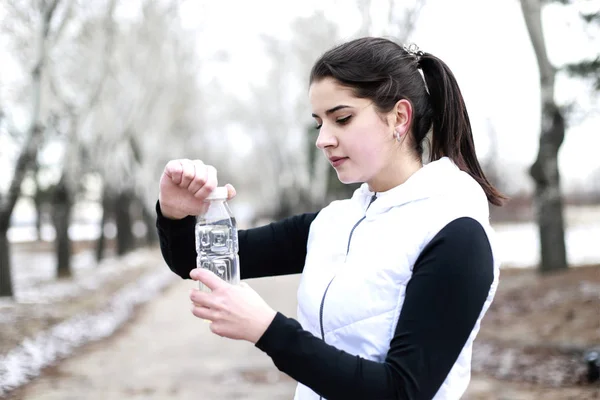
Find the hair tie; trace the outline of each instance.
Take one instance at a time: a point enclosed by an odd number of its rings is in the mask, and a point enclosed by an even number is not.
[[[414,57],[416,61],[419,66],[421,58],[424,54],[415,43],[412,43],[407,45],[405,44],[402,46],[405,51],[409,54]]]
[[[421,58],[424,54],[419,48],[416,44],[412,43],[407,45],[406,44],[402,46],[405,51],[415,59],[416,63],[416,68],[422,78],[426,91],[429,95],[429,90],[422,68],[420,64]]]

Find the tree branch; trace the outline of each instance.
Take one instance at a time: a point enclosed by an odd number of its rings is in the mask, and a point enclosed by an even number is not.
[[[554,85],[555,69],[550,62],[547,54],[541,18],[541,5],[539,0],[521,0],[521,5],[527,28],[534,50],[539,69],[541,82],[552,88],[552,90],[544,94],[543,101],[554,101]]]
[[[37,54],[35,66],[31,73],[32,85],[32,100],[31,121],[28,128],[26,141],[17,160],[13,177],[6,198],[0,198],[0,224],[8,226],[14,207],[20,195],[20,188],[29,167],[35,159],[41,138],[41,134],[43,129],[40,122],[42,74],[47,52],[47,42],[49,29],[53,15],[59,0],[54,0],[48,7],[42,10],[42,19],[39,32],[37,47]]]
[[[57,43],[62,35],[66,26],[67,26],[67,22],[71,19],[73,8],[73,6],[74,0],[67,0],[69,1],[66,7],[66,9],[63,17],[61,21],[52,38],[52,43],[53,45]]]
[[[108,7],[104,21],[104,27],[106,34],[106,39],[104,49],[104,54],[102,67],[97,84],[90,97],[86,106],[86,111],[92,109],[98,102],[108,73],[110,62],[110,55],[113,49],[115,36],[114,19],[114,11],[116,7],[117,0],[111,0]]]

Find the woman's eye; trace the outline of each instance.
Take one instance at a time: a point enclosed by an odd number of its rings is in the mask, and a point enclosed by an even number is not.
[[[350,115],[345,117],[337,119],[336,122],[339,124],[343,124],[341,125],[348,123],[352,116]]]
[[[339,118],[335,120],[337,124],[343,125],[348,123],[350,120],[352,116],[353,115],[350,115],[345,117]],[[320,130],[322,126],[322,122],[321,124],[317,124],[314,128],[316,130]]]

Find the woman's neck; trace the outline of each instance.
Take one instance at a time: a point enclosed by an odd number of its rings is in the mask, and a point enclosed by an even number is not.
[[[395,157],[395,162],[391,163],[375,177],[367,182],[369,186],[370,191],[379,193],[387,191],[404,183],[415,173],[422,168],[423,165],[421,160],[414,157]]]

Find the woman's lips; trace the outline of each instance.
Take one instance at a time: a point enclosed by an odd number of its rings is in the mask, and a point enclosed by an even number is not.
[[[329,159],[331,164],[334,168],[339,166],[345,162],[348,158],[346,157],[333,157]]]

